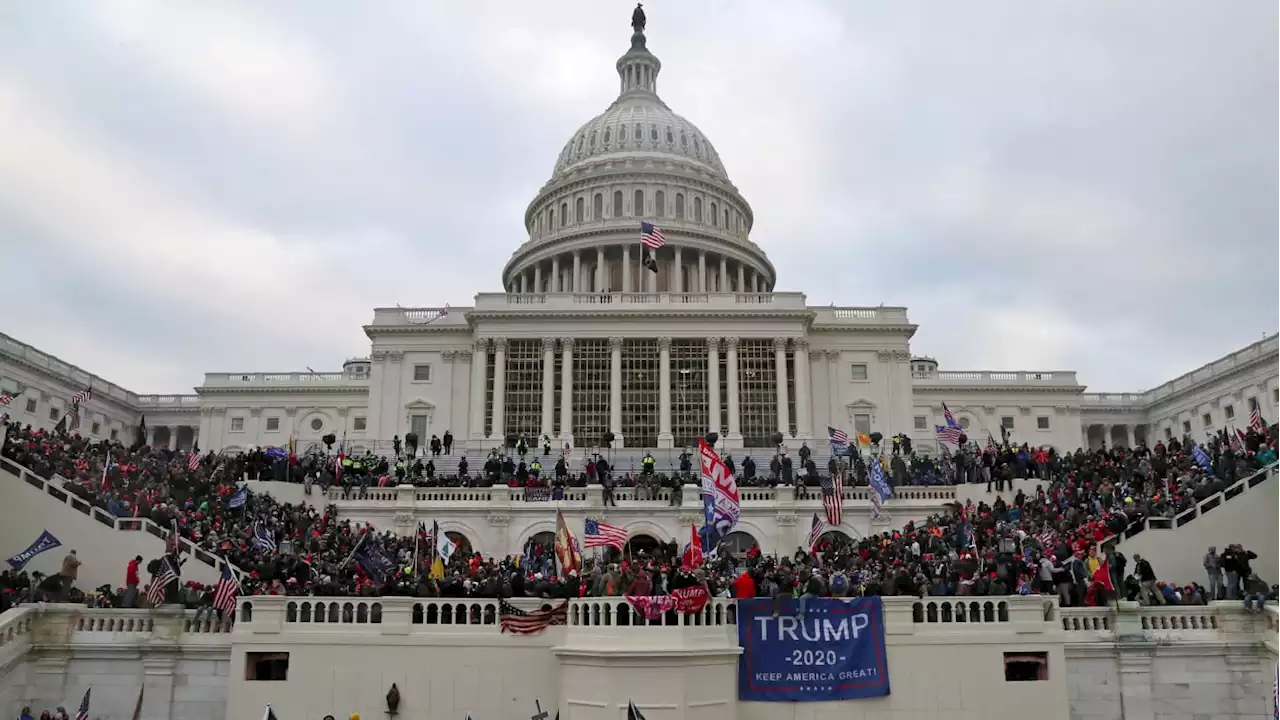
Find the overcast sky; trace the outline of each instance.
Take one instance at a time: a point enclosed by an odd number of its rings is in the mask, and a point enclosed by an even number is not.
[[[476,292],[500,290],[500,267],[523,239],[521,216],[570,134],[616,96],[615,59],[628,48],[630,1],[447,2],[47,0],[5,3],[0,15],[0,237],[5,305],[0,330],[138,392],[190,392],[207,371],[332,370],[369,349],[361,328],[376,306],[466,306]],[[919,330],[911,349],[937,357],[944,369],[1075,369],[1092,391],[1145,390],[1278,329],[1277,4],[1272,0],[1090,0],[914,3],[840,0],[655,0],[647,4],[649,48],[663,61],[659,94],[706,133],[755,212],[753,236],[777,266],[780,290],[803,290],[812,305],[906,305]]]

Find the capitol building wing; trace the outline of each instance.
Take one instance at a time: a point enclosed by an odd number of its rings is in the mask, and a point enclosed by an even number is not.
[[[0,336],[0,389],[17,395],[6,410],[21,421],[51,428],[64,413],[73,392],[93,387],[79,431],[93,436],[126,439],[144,415],[151,443],[225,451],[286,444],[294,436],[301,451],[317,447],[328,433],[346,439],[350,451],[388,452],[394,437],[454,435],[456,455],[480,453],[519,437],[585,451],[602,446],[608,433],[624,460],[651,448],[665,466],[674,452],[713,432],[729,452],[769,457],[779,432],[791,452],[806,442],[823,457],[829,425],[849,433],[906,434],[923,452],[937,452],[934,430],[946,404],[972,439],[982,442],[1008,428],[1010,441],[1071,451],[1078,447],[1130,445],[1244,425],[1255,402],[1266,418],[1276,418],[1277,343],[1274,335],[1147,392],[1089,395],[1072,370],[948,370],[911,348],[915,327],[904,307],[809,306],[803,293],[785,290],[762,246],[752,239],[753,210],[732,182],[720,155],[704,132],[669,108],[657,93],[661,64],[638,31],[616,64],[619,94],[604,111],[574,131],[555,158],[550,178],[535,194],[522,219],[527,236],[501,270],[500,292],[482,292],[466,307],[378,308],[364,329],[370,343],[367,357],[349,359],[338,372],[210,372],[192,395],[139,395],[9,336]],[[660,227],[664,241],[642,245],[640,222]]]

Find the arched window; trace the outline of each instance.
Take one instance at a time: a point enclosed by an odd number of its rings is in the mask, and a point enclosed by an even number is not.
[[[695,197],[693,202],[694,206],[694,222],[701,223],[703,219],[702,204],[702,199],[699,197]]]
[[[655,193],[655,209],[654,213],[657,218],[665,217],[665,194],[662,190]]]
[[[560,222],[560,227],[564,227],[568,220],[568,208],[567,203],[562,202],[560,210],[561,219]]]
[[[581,154],[584,144],[585,136],[579,136],[575,153],[577,154]]]
[[[611,140],[611,128],[606,127],[604,134],[604,145],[607,147]]]
[[[678,219],[684,219],[685,208],[684,205],[684,197],[682,193],[677,193],[675,197],[675,217]]]
[[[716,226],[718,219],[717,206],[715,202],[710,203],[710,218],[712,222],[713,226]]]
[[[593,198],[592,220],[600,220],[603,215],[603,195],[599,193],[596,193]]]
[[[644,205],[644,194],[643,190],[636,190],[634,195],[633,206],[633,216],[638,217],[643,217],[645,212]]]
[[[726,550],[735,557],[743,557],[753,547],[759,545],[754,537],[748,533],[741,531],[736,531],[728,534],[720,541],[719,547]]]
[[[688,145],[688,139],[686,135],[682,132],[680,136],[680,143],[682,148],[687,149]]]
[[[723,227],[727,230],[730,228],[729,210],[726,208],[724,211],[723,217],[724,223]]]
[[[634,127],[634,140],[639,141],[643,139],[643,129],[641,124],[637,123]]]
[[[693,139],[696,154],[700,157],[702,152],[701,145],[698,136],[695,135]]]
[[[544,228],[545,214],[539,214],[537,224],[537,228],[538,234],[542,234]]]
[[[613,195],[613,207],[612,216],[616,218],[624,215],[623,195],[622,191],[615,191]]]
[[[668,127],[666,130],[666,142],[668,145],[673,144],[674,140],[673,139],[673,135],[672,130]]]
[[[620,129],[618,137],[620,145],[625,143],[627,136],[627,124],[621,124]]]
[[[658,129],[656,125],[650,125],[650,137],[652,141],[656,143],[658,141],[659,137]]]
[[[583,198],[579,197],[576,201],[575,206],[575,223],[582,223],[584,220],[585,203]]]

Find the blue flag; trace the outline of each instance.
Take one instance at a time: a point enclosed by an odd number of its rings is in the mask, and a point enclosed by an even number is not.
[[[234,509],[244,506],[247,500],[248,494],[248,489],[247,485],[242,485],[227,502],[227,508]]]
[[[1213,467],[1210,459],[1208,455],[1201,445],[1197,444],[1192,447],[1192,456],[1196,461],[1206,472],[1213,473]]]
[[[380,585],[384,584],[386,580],[386,573],[389,568],[390,562],[377,548],[364,542],[354,555],[354,559],[374,583]]]
[[[46,529],[30,546],[21,552],[9,558],[6,562],[15,570],[20,571],[33,559],[40,554],[61,546],[61,542]]]
[[[869,468],[869,484],[872,490],[878,495],[881,503],[893,495],[893,491],[886,478],[882,467],[878,461],[873,458]]]

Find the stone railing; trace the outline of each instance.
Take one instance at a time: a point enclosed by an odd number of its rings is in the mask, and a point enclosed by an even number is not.
[[[69,492],[61,486],[66,480],[56,476],[54,480],[46,480],[24,467],[4,457],[0,457],[0,480],[6,475],[13,476],[8,481],[21,481],[37,489],[53,500],[59,502],[113,530],[125,532],[144,532],[166,542],[172,531],[159,525],[147,518],[119,518]],[[188,554],[198,561],[215,569],[219,568],[220,559],[183,536],[178,541]],[[232,571],[239,575],[244,574],[238,567],[231,565]]]
[[[1267,613],[1251,613],[1246,611],[1240,601],[1216,601],[1206,605],[1183,605],[1141,606],[1135,602],[1122,601],[1110,607],[1058,608],[1055,601],[1045,599],[1046,615],[1058,620],[1069,644],[1107,642],[1114,642],[1126,638],[1137,638],[1160,642],[1181,641],[1222,641],[1238,635],[1264,642],[1269,638],[1273,643],[1278,629],[1274,609]]]
[[[1075,371],[920,371],[912,371],[912,380],[933,382],[939,385],[949,385],[964,386],[993,384],[1008,385],[1025,385],[1067,387],[1077,387]]]
[[[603,489],[600,485],[564,488],[563,499],[554,499],[550,488],[512,488],[502,485],[483,488],[425,488],[401,485],[346,492],[340,487],[329,488],[327,499],[343,511],[401,508],[407,511],[418,509],[484,507],[506,511],[522,507],[543,509],[548,503],[558,507],[604,508]],[[807,497],[796,498],[793,486],[777,487],[749,487],[738,490],[743,507],[765,506],[801,510],[815,510],[821,506],[819,488],[807,488]],[[894,496],[886,502],[886,508],[937,508],[956,499],[955,486],[903,486],[894,489]],[[641,500],[637,488],[616,488],[613,499],[620,505],[658,509],[671,507],[671,489],[659,489],[651,499]],[[680,508],[701,510],[700,486],[686,483],[683,488]],[[842,494],[845,501],[855,506],[870,505],[870,490],[865,487],[846,487]]]
[[[152,411],[162,411],[168,409],[179,409],[184,410],[199,409],[199,396],[194,394],[176,395],[154,395],[141,395],[137,396],[136,402],[139,407]]]
[[[602,310],[649,312],[667,309],[686,311],[692,310],[753,309],[764,307],[774,310],[805,311],[806,307],[804,293],[792,292],[781,293],[695,292],[615,292],[611,293],[483,293],[476,295],[475,312],[486,312],[521,310],[535,310],[545,312],[563,311]]]
[[[368,383],[368,376],[335,372],[325,372],[319,373],[301,372],[269,373],[254,372],[250,373],[206,373],[203,388],[232,388],[309,387],[320,385],[333,385],[343,387],[365,387]]]
[[[1179,528],[1193,521],[1202,515],[1219,507],[1223,504],[1243,495],[1248,495],[1249,491],[1270,479],[1280,475],[1280,463],[1274,463],[1238,481],[1216,494],[1198,502],[1191,508],[1174,517],[1147,517],[1143,522],[1132,525],[1121,534],[1104,541],[1107,545],[1118,544],[1146,530],[1171,530]]]

